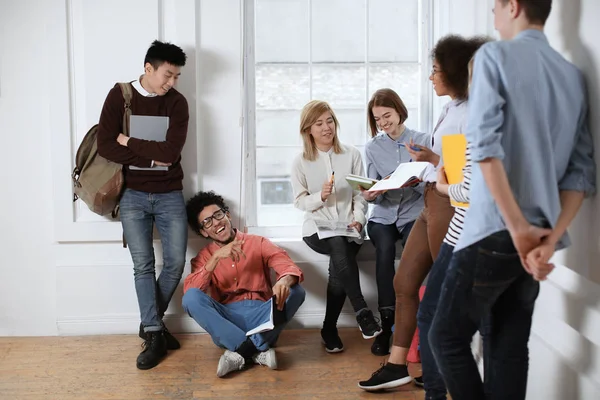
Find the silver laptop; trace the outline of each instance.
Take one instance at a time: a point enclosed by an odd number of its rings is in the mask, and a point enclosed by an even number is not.
[[[162,142],[166,140],[166,136],[169,125],[169,116],[156,116],[134,115],[130,115],[130,137],[146,140]],[[155,166],[152,168],[143,168],[129,165],[129,169],[134,170],[168,171],[168,167],[164,166]]]

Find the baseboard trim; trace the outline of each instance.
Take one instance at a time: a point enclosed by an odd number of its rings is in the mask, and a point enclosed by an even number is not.
[[[137,334],[140,321],[138,314],[118,314],[116,315],[86,316],[66,317],[57,321],[57,331],[59,336],[101,335],[120,334]],[[176,333],[206,333],[192,318],[184,314],[178,315],[165,315],[165,323],[171,332]],[[288,325],[289,329],[303,329],[320,328],[323,322],[324,314],[322,310],[315,310],[313,311],[299,311]],[[356,327],[357,325],[354,312],[350,311],[343,311],[338,322],[338,327]]]

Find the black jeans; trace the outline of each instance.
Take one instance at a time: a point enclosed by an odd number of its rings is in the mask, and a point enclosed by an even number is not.
[[[460,400],[498,399],[525,400],[529,359],[528,344],[535,301],[539,292],[539,284],[523,268],[509,233],[503,230],[453,254],[441,292],[440,298],[429,336],[429,342],[451,397]],[[470,348],[471,338],[482,322],[487,320],[491,329],[486,334],[484,363],[485,377],[485,390]]]
[[[376,250],[376,279],[378,294],[378,304],[379,310],[386,309],[395,310],[396,297],[393,283],[395,272],[396,243],[399,239],[404,247],[415,221],[413,221],[404,226],[403,232],[399,232],[397,226],[394,224],[387,225],[373,222],[368,222],[367,229],[370,239]]]
[[[443,242],[438,255],[430,271],[424,295],[420,303],[417,315],[417,323],[419,331],[420,354],[421,356],[424,387],[426,393],[425,400],[447,400],[446,396],[447,390],[442,376],[439,371],[430,346],[428,336],[437,307],[445,277],[455,247]]]
[[[335,237],[319,240],[317,233],[311,236],[302,238],[306,244],[313,250],[321,254],[330,255],[329,265],[328,294],[328,309],[329,307],[330,294],[339,298],[342,295],[348,297],[355,312],[368,307],[364,299],[360,285],[359,272],[356,256],[361,246],[354,242],[349,242],[346,237]]]

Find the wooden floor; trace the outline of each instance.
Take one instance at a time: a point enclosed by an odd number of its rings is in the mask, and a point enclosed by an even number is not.
[[[419,400],[424,398],[423,392],[412,383],[392,392],[366,393],[357,387],[357,381],[368,378],[385,359],[370,354],[370,341],[363,340],[358,329],[345,329],[339,331],[346,350],[338,354],[327,354],[322,347],[318,330],[296,330],[284,331],[276,348],[280,370],[273,371],[261,366],[253,366],[249,369],[231,374],[222,379],[216,377],[217,362],[222,353],[212,342],[208,335],[176,335],[183,345],[180,350],[172,351],[160,365],[148,371],[141,371],[136,368],[135,362],[142,340],[132,335],[32,338],[0,338],[0,399],[55,399],[59,400],[82,399],[232,399],[236,398],[273,399],[355,399],[369,398]],[[411,366],[411,373],[420,375],[419,366]]]

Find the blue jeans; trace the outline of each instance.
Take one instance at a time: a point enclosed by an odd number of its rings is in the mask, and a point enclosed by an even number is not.
[[[199,289],[193,288],[187,291],[183,297],[182,303],[185,310],[204,330],[210,334],[213,342],[218,346],[234,352],[246,339],[246,332],[268,321],[271,310],[270,302],[265,302],[258,300],[243,300],[223,305]],[[266,351],[278,338],[285,325],[290,321],[305,300],[305,290],[297,283],[290,289],[290,293],[286,301],[286,323],[276,326],[273,330],[249,336],[258,351]]]
[[[399,239],[404,247],[415,221],[411,221],[403,227],[402,233],[398,231],[398,227],[394,224],[389,225],[373,222],[368,222],[367,229],[370,239],[376,250],[376,279],[378,294],[378,307],[380,311],[384,309],[395,310],[396,298],[393,283],[395,273],[396,243]]]
[[[426,393],[425,400],[445,400],[447,391],[443,378],[439,371],[429,343],[428,337],[431,325],[437,308],[441,290],[452,255],[454,247],[444,242],[441,246],[437,257],[430,271],[425,292],[419,306],[417,317],[417,321],[419,332],[420,351],[422,366],[424,387]]]
[[[184,268],[188,234],[186,210],[182,191],[177,191],[156,194],[126,189],[120,201],[120,213],[124,233],[134,265],[134,273],[135,285],[142,324],[146,332],[163,330],[162,318],[175,291],[180,281]],[[155,260],[153,244],[153,227],[155,223],[160,235],[163,252],[163,268],[157,280],[155,274]]]
[[[430,344],[451,397],[460,400],[498,399],[525,400],[528,368],[528,344],[535,301],[539,292],[539,284],[523,268],[509,233],[504,231],[492,235],[466,248],[454,253],[442,288],[437,310],[429,334]],[[489,321],[491,329],[485,329],[487,342],[484,351],[485,388],[481,381],[477,366],[471,351],[470,342],[481,321]]]

